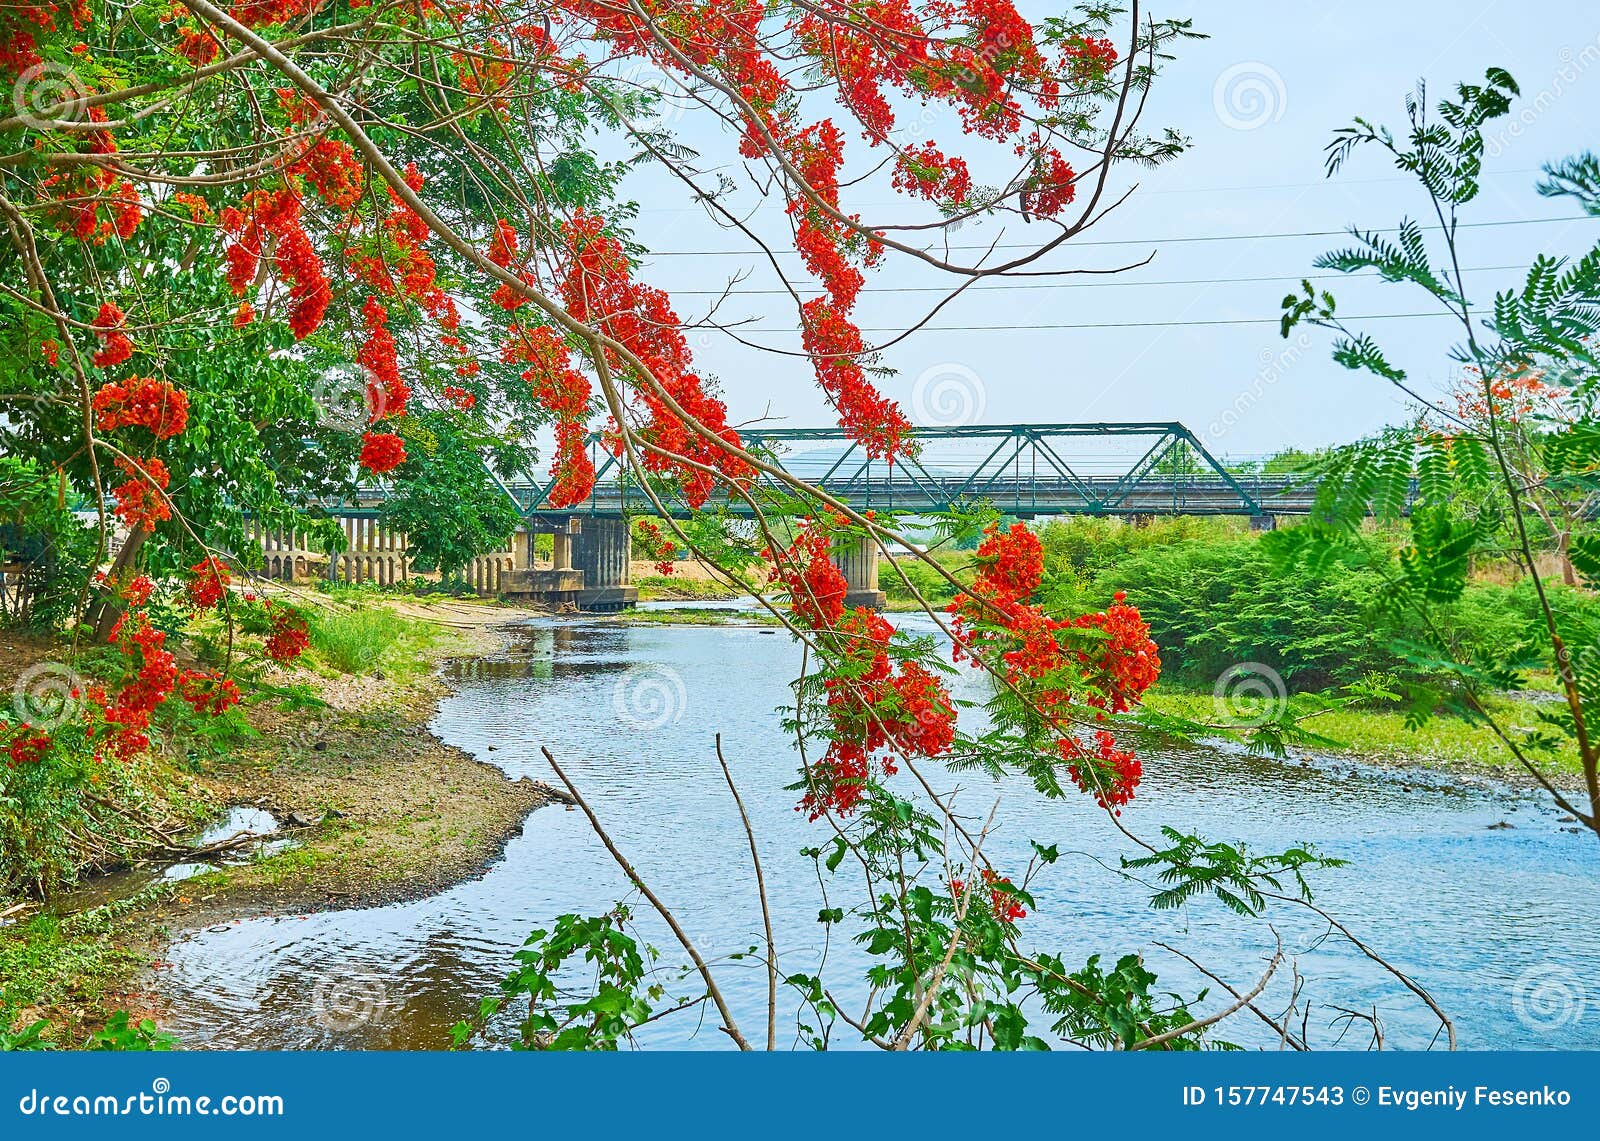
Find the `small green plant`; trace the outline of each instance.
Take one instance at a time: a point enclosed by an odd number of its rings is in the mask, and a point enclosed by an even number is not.
[[[127,1011],[117,1011],[111,1015],[103,1029],[92,1034],[86,1042],[84,1049],[94,1051],[144,1052],[151,1051],[171,1051],[177,1044],[175,1037],[160,1030],[151,1019],[142,1019],[135,1022]]]
[[[411,626],[405,620],[387,609],[371,607],[344,611],[324,611],[314,617],[311,630],[311,644],[323,660],[343,673],[360,674],[369,672],[378,666],[389,652],[406,636]]]

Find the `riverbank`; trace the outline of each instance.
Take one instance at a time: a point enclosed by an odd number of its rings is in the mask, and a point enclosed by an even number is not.
[[[214,817],[233,805],[264,809],[285,825],[280,849],[179,881],[162,880],[160,865],[135,867],[112,877],[97,877],[46,906],[8,903],[11,922],[0,930],[0,991],[16,1025],[47,1019],[52,1042],[74,1045],[118,1008],[140,1016],[162,1017],[147,990],[148,972],[162,970],[165,948],[190,932],[256,915],[293,915],[337,908],[371,906],[429,895],[481,873],[494,862],[530,812],[561,799],[551,787],[527,779],[512,781],[498,769],[440,741],[426,729],[446,688],[434,667],[445,658],[489,654],[501,645],[495,627],[533,614],[491,604],[395,599],[378,602],[405,621],[407,632],[381,665],[361,675],[306,669],[293,670],[292,680],[309,686],[322,706],[292,709],[258,703],[249,711],[250,731],[221,758],[203,762],[187,777]]]
[[[1536,783],[1489,727],[1443,712],[1417,727],[1407,725],[1404,713],[1397,709],[1346,707],[1315,714],[1303,722],[1303,727],[1335,743],[1315,746],[1315,754],[1387,767],[1422,767],[1455,777],[1488,778],[1520,789]],[[1179,688],[1161,682],[1145,696],[1144,706],[1153,712],[1209,724],[1249,716],[1260,703],[1247,698],[1234,698],[1234,709],[1219,711],[1213,693]],[[1538,702],[1503,695],[1489,699],[1488,707],[1504,727],[1514,733],[1537,726]],[[1571,751],[1549,758],[1546,772],[1558,787],[1581,788],[1581,772]],[[1297,748],[1291,751],[1298,755],[1308,750]]]

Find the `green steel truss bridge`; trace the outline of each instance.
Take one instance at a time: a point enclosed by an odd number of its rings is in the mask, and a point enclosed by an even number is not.
[[[1096,422],[1090,423],[985,425],[917,428],[918,454],[889,463],[871,458],[839,428],[764,429],[745,433],[745,441],[792,475],[859,509],[909,515],[957,510],[983,504],[1020,517],[1078,514],[1115,516],[1194,515],[1269,516],[1310,513],[1315,489],[1305,475],[1246,476],[1232,474],[1179,422]],[[652,505],[622,461],[610,454],[595,433],[588,442],[598,476],[593,494],[581,504],[555,510],[547,501],[553,484],[512,484],[506,488],[532,523],[555,517],[615,518],[652,511]],[[746,503],[721,491],[706,506],[749,515]],[[784,496],[792,494],[772,477],[762,475],[759,480]]]

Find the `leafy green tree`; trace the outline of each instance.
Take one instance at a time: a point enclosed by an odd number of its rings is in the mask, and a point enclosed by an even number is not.
[[[1476,381],[1473,416],[1427,399],[1370,334],[1348,327],[1331,292],[1314,290],[1309,281],[1283,301],[1282,333],[1304,323],[1333,331],[1333,359],[1394,386],[1427,409],[1428,417],[1417,430],[1394,431],[1339,452],[1326,466],[1311,524],[1273,537],[1284,560],[1323,561],[1358,534],[1368,514],[1402,526],[1408,539],[1385,583],[1384,598],[1419,621],[1431,667],[1456,677],[1466,710],[1488,724],[1519,763],[1568,811],[1600,836],[1600,748],[1594,716],[1600,708],[1600,647],[1593,627],[1563,615],[1541,571],[1541,520],[1529,465],[1517,461],[1518,382],[1530,374],[1560,378],[1561,416],[1541,415],[1536,436],[1543,472],[1571,492],[1593,492],[1600,469],[1600,426],[1592,412],[1600,365],[1600,244],[1578,259],[1536,255],[1521,286],[1495,295],[1492,305],[1473,304],[1463,278],[1461,211],[1479,196],[1485,125],[1508,114],[1519,91],[1508,72],[1492,67],[1481,84],[1459,83],[1452,98],[1431,105],[1423,87],[1406,100],[1407,127],[1399,133],[1361,118],[1337,132],[1326,153],[1331,176],[1358,153],[1375,148],[1419,184],[1433,224],[1403,219],[1394,235],[1352,230],[1355,244],[1317,258],[1316,267],[1348,273],[1374,270],[1386,281],[1419,289],[1457,320],[1461,332],[1451,358]],[[1474,558],[1485,553],[1512,558],[1533,585],[1540,629],[1563,694],[1561,707],[1541,713],[1539,730],[1519,730],[1501,723],[1480,699],[1491,688],[1519,686],[1526,661],[1519,647],[1483,647],[1469,656],[1458,652],[1440,625],[1441,610],[1463,597]],[[1548,166],[1540,192],[1600,215],[1600,163],[1587,155]],[[1586,523],[1561,541],[1580,574],[1600,581],[1600,537]],[[1586,787],[1581,801],[1555,785],[1546,760],[1558,750],[1574,753]],[[1413,716],[1428,717],[1445,696],[1436,686],[1416,686],[1411,692]]]
[[[429,413],[418,417],[414,434],[423,440],[407,465],[407,479],[398,482],[381,509],[384,523],[403,532],[421,570],[436,570],[447,576],[461,571],[477,554],[503,549],[522,516],[485,457],[499,452],[495,439],[484,436],[452,413]]]

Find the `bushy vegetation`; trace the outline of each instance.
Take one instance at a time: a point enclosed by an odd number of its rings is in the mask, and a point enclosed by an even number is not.
[[[34,463],[11,456],[0,456],[0,562],[25,566],[26,589],[20,594],[11,591],[7,606],[0,614],[0,624],[50,630],[67,621],[77,603],[79,591],[96,556],[97,536],[70,510],[71,502],[64,484]]]
[[[1111,518],[1076,517],[1049,521],[1037,528],[1048,574],[1047,603],[1059,614],[1104,604],[1116,591],[1125,590],[1148,622],[1163,659],[1163,678],[1168,687],[1210,687],[1223,672],[1240,663],[1259,663],[1279,673],[1291,691],[1324,691],[1376,674],[1421,681],[1433,672],[1414,650],[1428,639],[1416,618],[1387,605],[1386,584],[1396,573],[1396,539],[1386,531],[1373,531],[1319,563],[1280,559],[1275,553],[1285,533],[1255,534],[1242,519],[1164,518],[1137,523]],[[1532,584],[1503,563],[1484,563],[1458,600],[1435,615],[1436,631],[1469,658],[1485,659],[1522,654],[1530,669],[1550,666],[1538,653],[1540,612]],[[956,591],[936,568],[905,557],[879,575],[892,607],[912,609],[917,603],[906,579],[929,603],[946,603]],[[1547,586],[1556,612],[1575,624],[1600,627],[1600,605],[1589,592]],[[943,549],[933,553],[933,560],[960,580],[972,574],[971,552]]]
[[[371,606],[347,610],[329,610],[316,613],[311,623],[311,645],[322,660],[342,673],[361,674],[370,672],[394,657],[394,651],[415,632],[415,624],[383,607]]]

